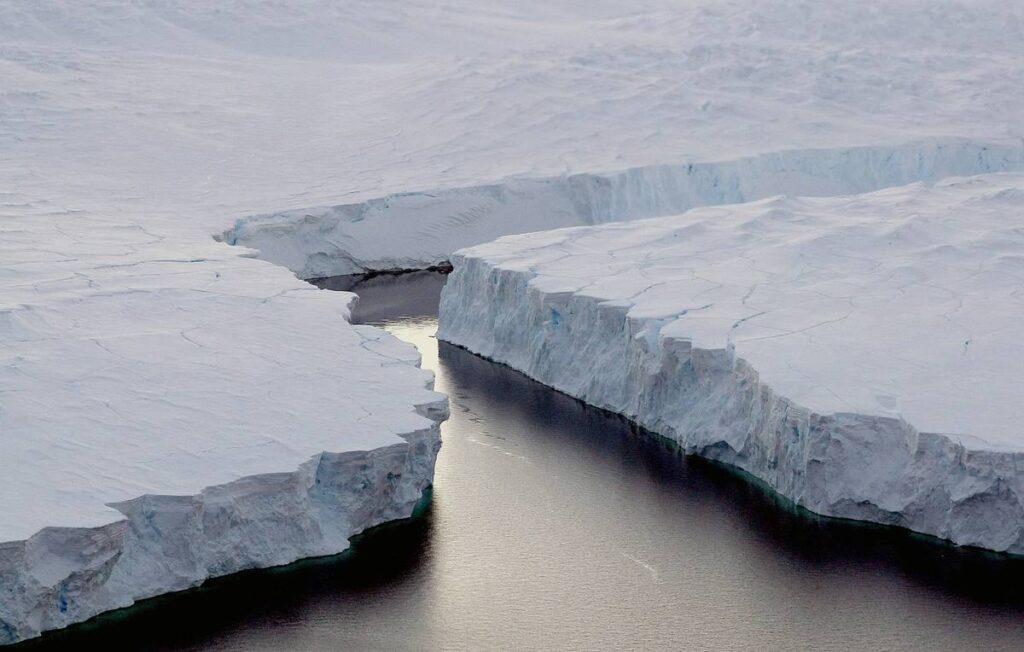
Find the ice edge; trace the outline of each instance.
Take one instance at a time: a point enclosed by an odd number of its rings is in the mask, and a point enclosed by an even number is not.
[[[293,472],[265,473],[206,488],[193,495],[145,495],[110,505],[125,517],[98,527],[45,527],[25,540],[0,542],[0,590],[5,594],[0,615],[0,646],[23,641],[159,595],[196,587],[206,580],[246,570],[284,565],[303,559],[341,553],[350,547],[350,538],[376,526],[413,515],[425,492],[432,484],[436,457],[440,448],[440,423],[448,417],[448,398],[438,394],[438,400],[413,406],[416,413],[432,421],[430,426],[398,435],[406,442],[369,450],[317,453]]]
[[[1019,472],[1024,452],[978,448],[954,434],[920,432],[903,419],[854,413],[817,414],[780,395],[760,380],[757,370],[730,349],[702,349],[687,340],[661,335],[657,338],[635,337],[658,319],[627,318],[628,307],[569,292],[546,293],[529,285],[530,271],[505,269],[473,254],[454,254],[454,269],[443,294],[437,338],[511,367],[548,386],[594,406],[614,412],[678,444],[683,451],[741,469],[800,507],[821,515],[900,527],[962,545],[1015,554],[1024,554],[1023,475]],[[587,359],[606,372],[600,382],[566,372],[559,359]],[[576,327],[571,337],[559,337],[561,330],[549,327],[554,304],[570,305]]]
[[[507,179],[487,185],[393,194],[356,203],[281,211],[238,218],[230,228],[214,236],[216,240],[256,250],[257,257],[288,268],[301,278],[308,279],[381,271],[421,269],[444,265],[453,251],[507,235],[571,226],[595,224],[677,214],[696,207],[748,202],[776,195],[827,196],[862,193],[919,182],[931,183],[947,177],[1024,170],[1024,142],[980,142],[967,139],[939,139],[887,146],[784,150],[731,160],[647,166],[606,173],[581,173],[557,177]]]

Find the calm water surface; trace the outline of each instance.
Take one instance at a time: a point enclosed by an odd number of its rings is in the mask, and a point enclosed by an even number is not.
[[[423,273],[394,277],[326,280],[323,286],[357,291],[362,297],[356,318],[380,325],[421,349],[424,365],[437,372],[437,389],[451,396],[452,418],[445,424],[432,502],[424,516],[363,536],[351,554],[213,581],[201,589],[154,600],[46,639],[37,648],[184,650],[507,649],[921,650],[1024,650],[1024,562],[953,548],[897,531],[826,520],[798,513],[736,474],[680,454],[621,420],[545,388],[512,371],[435,340],[437,300],[444,276]]]

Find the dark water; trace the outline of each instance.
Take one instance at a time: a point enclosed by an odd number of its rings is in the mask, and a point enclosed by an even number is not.
[[[198,590],[160,599],[45,639],[43,647],[70,649],[224,650],[467,649],[962,650],[1024,650],[1024,561],[957,549],[898,531],[815,518],[795,511],[738,475],[688,457],[619,420],[432,338],[442,275],[416,274],[365,281],[328,281],[343,290],[346,284],[363,297],[356,315],[416,344],[437,374],[437,388],[451,395],[452,417],[444,426],[432,505],[422,517],[366,535],[348,555],[214,581]]]

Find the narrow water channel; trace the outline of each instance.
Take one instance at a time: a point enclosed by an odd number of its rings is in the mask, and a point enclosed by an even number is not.
[[[203,650],[644,649],[793,650],[1024,650],[1024,561],[955,548],[898,531],[821,519],[797,512],[736,474],[689,457],[616,417],[588,407],[513,372],[433,339],[442,274],[419,273],[365,280],[328,279],[323,287],[354,290],[362,296],[355,318],[381,326],[421,349],[424,365],[437,372],[436,388],[451,397],[452,417],[445,423],[431,506],[422,517],[366,535],[348,555],[212,581],[201,589],[153,601],[44,639],[42,647],[89,649]]]

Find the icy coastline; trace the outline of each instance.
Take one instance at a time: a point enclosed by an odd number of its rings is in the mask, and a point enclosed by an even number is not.
[[[1021,176],[994,175],[943,182],[930,189],[919,184],[861,196],[827,199],[773,198],[751,204],[694,210],[680,216],[506,237],[453,255],[454,270],[443,293],[438,337],[517,369],[546,384],[599,407],[615,411],[678,443],[686,451],[739,467],[798,504],[820,514],[899,526],[962,544],[1024,554],[1024,476],[1018,470],[1024,458],[1024,433],[1020,431],[1021,348],[1015,323],[1022,310],[1024,239],[1007,217],[1024,211]]]

